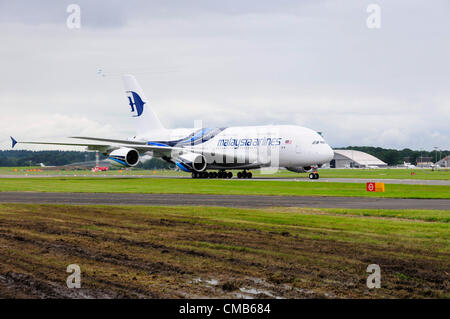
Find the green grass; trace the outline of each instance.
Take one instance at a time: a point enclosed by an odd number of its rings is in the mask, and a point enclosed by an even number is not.
[[[355,243],[381,244],[380,237],[388,236],[400,238],[409,238],[408,243],[404,241],[405,246],[418,245],[425,247],[432,245],[439,245],[441,251],[449,252],[450,246],[450,226],[446,223],[441,222],[433,223],[426,223],[423,219],[434,218],[438,219],[444,217],[447,221],[450,217],[450,211],[440,211],[441,214],[431,211],[412,210],[404,213],[410,216],[416,214],[422,217],[416,216],[414,223],[401,221],[397,218],[386,219],[378,218],[373,219],[361,218],[349,218],[350,215],[357,216],[363,214],[379,217],[373,210],[347,210],[349,216],[345,216],[340,209],[315,210],[309,209],[289,209],[285,211],[281,209],[266,210],[246,209],[214,209],[215,213],[212,217],[209,211],[189,208],[184,211],[189,218],[196,217],[200,223],[220,223],[226,226],[239,225],[244,229],[251,225],[257,229],[267,231],[274,231],[280,234],[287,232],[291,235],[312,239],[317,238]],[[326,235],[318,234],[318,229],[323,229]],[[322,212],[335,213],[335,215],[326,215]]]
[[[322,178],[341,178],[386,179],[405,179],[428,180],[450,180],[450,170],[446,169],[442,169],[433,171],[430,169],[422,169],[417,169],[323,169],[319,170],[320,176]],[[298,174],[284,170],[281,170],[274,176],[285,177],[305,176],[305,174]],[[260,175],[258,173],[254,176]]]
[[[384,197],[399,198],[450,198],[450,186],[424,185],[386,184],[386,192],[382,193],[367,192],[365,183],[334,183],[330,182],[324,183],[289,181],[262,181],[240,180],[166,179],[154,178],[150,179],[132,178],[112,178],[57,177],[53,178],[12,179],[6,178],[0,179],[0,191],[26,191],[59,192],[107,192],[130,193],[169,193],[214,194],[255,195],[328,196]]]
[[[416,169],[323,169],[319,171],[322,178],[357,178],[380,179],[405,179],[428,180],[450,180],[450,170],[446,169],[435,170],[418,168]],[[170,176],[190,176],[190,174],[171,170],[151,170],[131,169],[119,171],[120,170],[112,170],[105,172],[100,172],[94,173],[88,170],[57,170],[43,170],[34,172],[27,171],[31,168],[29,167],[0,167],[0,175],[55,175],[86,175],[90,176],[103,175],[122,175],[126,176],[133,175],[147,175]],[[255,177],[264,177],[307,178],[307,173],[295,173],[283,169],[273,174],[262,174],[260,170],[252,170]],[[33,169],[39,170],[41,167],[31,167]]]
[[[39,166],[31,166],[29,167],[0,167],[0,175],[14,175],[18,176],[22,175],[29,176],[45,176],[49,175],[56,176],[84,176],[113,175],[122,175],[126,176],[143,175],[177,176],[190,176],[189,174],[172,170],[155,170],[133,169],[129,168],[120,170],[115,168],[107,171],[93,172],[89,169],[81,170],[76,170],[56,169],[50,168],[44,169]]]
[[[371,217],[382,217],[402,219],[418,220],[429,221],[436,221],[446,223],[450,223],[450,210],[418,210],[406,209],[398,210],[376,209],[342,209],[335,208],[331,209],[321,209],[321,211],[328,212],[335,214],[343,215]]]

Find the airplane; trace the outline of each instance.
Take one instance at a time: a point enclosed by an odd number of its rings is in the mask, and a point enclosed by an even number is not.
[[[125,139],[117,139],[94,137],[78,136],[70,137],[84,141],[69,143],[63,143],[48,141],[18,141],[11,136],[12,147],[19,143],[24,144],[36,144],[82,146],[89,150],[102,152],[113,165],[121,167],[135,167],[142,158],[149,155],[173,163],[182,171],[191,173],[192,178],[232,178],[233,174],[230,170],[240,170],[237,174],[237,178],[252,178],[251,169],[278,168],[285,168],[291,171],[300,173],[309,172],[309,179],[318,179],[319,175],[316,168],[330,162],[334,156],[334,152],[319,133],[309,128],[292,125],[274,125],[206,128],[201,127],[169,129],[164,127],[154,112],[141,87],[133,75],[122,75],[128,104],[131,109],[132,116],[136,124],[136,135]]]
[[[403,164],[402,164],[397,167],[411,169],[413,168],[416,168],[416,166],[410,163],[404,161]]]
[[[41,168],[53,168],[57,166],[47,166],[43,163],[41,163],[43,162],[39,163]]]

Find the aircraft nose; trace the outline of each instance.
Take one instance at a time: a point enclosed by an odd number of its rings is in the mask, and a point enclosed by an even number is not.
[[[334,157],[334,152],[332,148],[327,144],[326,147],[327,145],[325,152],[327,160],[327,162],[331,161]]]

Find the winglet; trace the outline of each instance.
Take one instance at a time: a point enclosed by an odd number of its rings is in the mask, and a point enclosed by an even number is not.
[[[10,137],[12,141],[12,148],[14,148],[14,146],[18,143],[11,135]]]

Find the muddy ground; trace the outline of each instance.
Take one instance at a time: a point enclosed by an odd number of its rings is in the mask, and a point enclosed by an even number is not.
[[[365,233],[363,228],[376,222],[377,218],[343,216],[345,224],[357,222],[354,229],[336,228],[327,220],[315,222],[318,212],[298,208],[295,213],[304,218],[312,215],[313,222],[299,220],[294,223],[279,223],[269,219],[251,220],[247,218],[240,219],[236,209],[203,207],[188,208],[63,206],[49,205],[4,204],[0,206],[0,298],[7,298],[294,298],[436,298],[449,296],[450,259],[447,239],[434,240],[415,238],[411,227],[411,237],[404,235],[404,228],[423,221],[395,220],[400,233]],[[368,274],[365,270],[369,264],[379,264],[382,271],[381,289],[368,289],[366,283]],[[69,289],[66,285],[68,264],[78,264],[81,269],[81,289]]]

